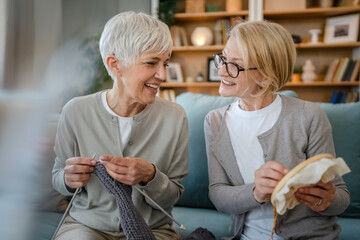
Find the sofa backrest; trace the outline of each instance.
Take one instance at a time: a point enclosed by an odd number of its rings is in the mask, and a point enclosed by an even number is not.
[[[214,208],[214,206],[208,196],[208,187],[209,183],[208,176],[207,160],[204,133],[204,120],[207,113],[214,109],[222,107],[235,101],[238,99],[233,97],[227,98],[219,96],[214,96],[202,94],[196,94],[187,92],[177,96],[176,100],[186,111],[189,123],[190,136],[189,139],[189,175],[184,179],[183,184],[185,188],[185,191],[183,195],[179,200],[176,205],[189,207]],[[282,91],[281,94],[293,97],[297,97],[296,93],[292,91]]]
[[[318,103],[325,111],[332,126],[332,129],[335,147],[336,155],[343,158],[351,170],[351,172],[343,176],[343,178],[346,183],[347,187],[350,192],[351,201],[349,206],[345,212],[340,216],[347,217],[360,217],[360,102],[353,103],[338,104],[322,103]]]

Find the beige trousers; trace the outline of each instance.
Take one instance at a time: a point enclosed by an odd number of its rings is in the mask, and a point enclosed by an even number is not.
[[[78,222],[69,216],[67,216],[64,221],[57,234],[55,239],[58,240],[75,240],[73,239],[80,240],[127,240],[123,232],[115,232],[101,231],[90,228]],[[158,240],[180,240],[181,238],[180,234],[172,227],[168,223],[158,228],[151,230],[156,238]]]

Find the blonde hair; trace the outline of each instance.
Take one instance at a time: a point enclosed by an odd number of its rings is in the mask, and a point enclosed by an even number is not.
[[[167,52],[171,53],[173,44],[170,32],[168,26],[159,20],[151,16],[144,13],[136,13],[131,11],[118,14],[113,17],[106,23],[99,42],[99,47],[103,62],[110,76],[114,78],[106,63],[106,60],[109,55],[114,54],[125,67],[127,67],[134,62],[136,58],[143,54],[156,51],[160,54]]]
[[[258,68],[258,72],[265,81],[262,81],[257,78],[255,78],[254,71],[245,71],[247,81],[253,80],[259,85],[259,92],[255,95],[259,95],[270,92],[276,92],[288,82],[292,75],[296,58],[296,49],[290,33],[282,26],[276,23],[264,21],[254,21],[252,22],[242,22],[232,27],[229,33],[229,35],[234,37],[241,52],[241,56],[244,62],[244,68],[254,67]],[[251,67],[249,65],[251,60]]]

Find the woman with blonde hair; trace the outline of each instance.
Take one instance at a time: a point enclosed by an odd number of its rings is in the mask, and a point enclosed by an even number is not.
[[[209,171],[209,196],[218,210],[232,215],[233,222],[230,228],[231,239],[269,239],[272,234],[274,214],[269,200],[277,182],[291,169],[308,158],[321,153],[335,154],[331,126],[324,111],[317,104],[275,93],[287,83],[292,76],[296,55],[296,50],[290,34],[279,24],[263,21],[239,23],[231,29],[227,43],[222,52],[213,56],[221,79],[219,94],[226,97],[239,97],[237,101],[228,106],[211,111],[207,116],[204,123]],[[341,177],[337,177],[330,183],[319,182],[315,185],[300,188],[294,195],[300,204],[277,218],[274,239],[337,239],[340,231],[336,216],[344,211],[349,203],[349,193]]]

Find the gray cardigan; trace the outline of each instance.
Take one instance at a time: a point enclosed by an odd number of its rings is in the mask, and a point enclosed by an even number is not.
[[[281,95],[282,102],[282,110],[277,121],[271,129],[257,137],[263,150],[265,162],[273,159],[291,169],[308,158],[321,153],[329,153],[335,155],[331,126],[324,111],[317,104]],[[245,216],[248,211],[259,206],[252,194],[254,183],[245,185],[238,167],[224,117],[230,105],[211,111],[206,117],[204,125],[209,171],[209,197],[219,211],[232,214],[233,223],[230,229],[231,239],[239,239],[242,233]],[[336,196],[331,206],[323,212],[315,212],[301,204],[277,218],[276,233],[285,239],[337,239],[341,229],[337,222],[337,215],[343,212],[347,207],[350,201],[349,193],[344,182],[341,177],[336,177],[333,182],[336,187]]]
[[[64,169],[66,159],[76,156],[90,157],[97,152],[97,158],[101,155],[107,155],[135,157],[142,158],[156,166],[156,175],[146,186],[138,185],[139,188],[144,190],[153,200],[170,213],[174,205],[185,190],[181,182],[188,173],[188,144],[189,134],[187,117],[184,110],[180,105],[158,98],[153,103],[148,105],[142,112],[133,117],[133,122],[130,139],[123,153],[120,146],[121,142],[119,132],[118,118],[107,112],[101,101],[101,93],[96,93],[91,95],[75,98],[64,106],[59,122],[55,145],[56,158],[52,173],[53,186],[56,190],[65,195],[73,195],[66,188],[64,180]],[[93,174],[88,184],[84,187],[74,201],[70,214],[77,221],[92,228],[104,231],[120,231],[119,213],[114,196],[110,195]],[[150,228],[156,228],[167,223],[171,225],[172,221],[140,194],[135,190],[133,190],[132,198],[135,205],[140,212]]]

